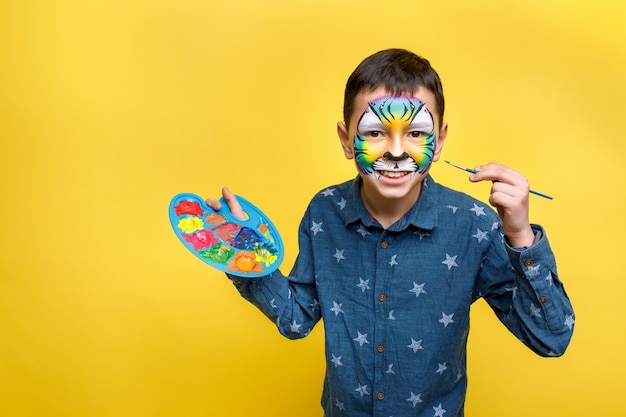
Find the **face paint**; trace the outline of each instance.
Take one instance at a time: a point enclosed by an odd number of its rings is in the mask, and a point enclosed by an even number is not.
[[[400,176],[410,171],[411,175],[424,173],[431,164],[435,150],[435,138],[433,117],[424,103],[417,98],[401,97],[381,97],[371,102],[359,120],[354,140],[355,159],[360,172],[366,175],[372,175],[384,171],[385,175]],[[402,142],[402,152],[398,155],[393,155],[389,151],[395,137],[400,137]]]

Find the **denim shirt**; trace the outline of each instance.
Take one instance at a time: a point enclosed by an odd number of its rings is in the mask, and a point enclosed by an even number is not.
[[[404,217],[386,229],[370,216],[361,199],[359,178],[323,190],[312,199],[299,228],[299,255],[289,276],[285,277],[279,272],[257,279],[230,277],[241,294],[272,320],[284,336],[295,339],[305,337],[322,317],[325,335],[326,374],[321,402],[326,416],[403,416],[462,416],[467,384],[466,358],[470,305],[479,298],[484,298],[504,325],[529,348],[543,356],[558,356],[564,353],[572,334],[574,322],[573,310],[557,274],[554,257],[543,229],[536,225],[532,226],[541,238],[528,249],[516,250],[508,246],[503,238],[499,217],[490,207],[471,197],[437,184],[427,176],[419,200]]]

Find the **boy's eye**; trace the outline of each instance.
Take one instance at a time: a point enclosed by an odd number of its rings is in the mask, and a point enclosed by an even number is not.
[[[418,138],[422,137],[424,133],[420,131],[412,131],[408,133],[411,138]]]
[[[371,131],[367,133],[367,136],[374,138],[377,138],[381,136],[383,134],[379,131]]]

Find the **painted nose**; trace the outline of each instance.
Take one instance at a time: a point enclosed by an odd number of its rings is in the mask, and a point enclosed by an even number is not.
[[[389,160],[396,162],[404,160],[409,158],[409,154],[407,152],[403,152],[401,155],[397,156],[394,155],[389,152],[385,152],[383,155],[383,157]]]

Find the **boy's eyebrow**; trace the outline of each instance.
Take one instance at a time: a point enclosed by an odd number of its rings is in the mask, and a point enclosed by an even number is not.
[[[361,131],[378,130],[386,130],[387,126],[381,121],[377,119],[378,120],[366,121],[362,120],[358,123],[357,128],[357,130]]]
[[[434,130],[434,124],[429,120],[414,120],[409,124],[409,129],[413,129],[422,131],[431,132]]]

